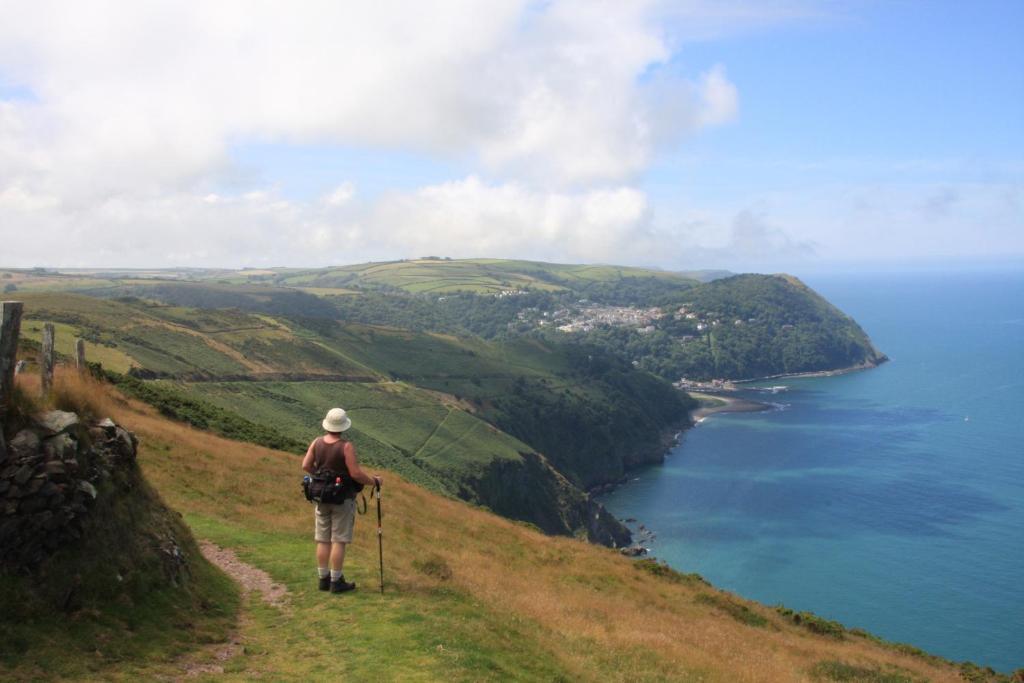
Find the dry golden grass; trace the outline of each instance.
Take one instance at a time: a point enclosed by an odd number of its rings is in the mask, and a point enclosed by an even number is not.
[[[613,551],[566,538],[545,536],[524,526],[411,485],[387,472],[384,504],[389,583],[400,592],[425,595],[441,586],[464,592],[503,618],[530,625],[528,629],[576,680],[654,680],[787,681],[813,680],[810,671],[816,663],[829,660],[870,667],[896,667],[916,680],[960,681],[956,668],[900,653],[855,636],[841,641],[813,634],[787,622],[768,607],[733,598],[769,620],[764,629],[746,625],[694,598],[713,589],[696,583],[674,582],[639,570],[634,562]],[[121,421],[141,437],[141,462],[148,479],[173,507],[233,525],[304,538],[310,535],[311,513],[298,491],[299,463],[297,456],[227,440],[164,419],[147,406],[114,397],[108,390],[105,402],[118,410]],[[357,522],[353,553],[375,553],[371,516]],[[423,571],[425,558],[430,566],[451,568],[450,579],[438,578],[445,571]]]
[[[55,409],[78,413],[85,421],[94,421],[109,417],[116,421],[127,404],[124,398],[111,391],[109,386],[87,373],[80,373],[74,368],[62,365],[56,365],[54,373],[54,380],[51,393],[46,397],[40,396],[40,376],[35,373],[24,373],[16,377],[16,390],[20,406],[18,411],[24,413]]]

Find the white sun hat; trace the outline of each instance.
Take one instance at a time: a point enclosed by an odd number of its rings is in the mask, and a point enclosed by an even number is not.
[[[352,423],[345,410],[341,408],[331,408],[322,423],[324,430],[330,432],[343,432],[349,429]]]

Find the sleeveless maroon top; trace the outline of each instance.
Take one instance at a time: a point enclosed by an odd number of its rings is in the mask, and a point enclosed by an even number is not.
[[[351,478],[345,460],[344,447],[347,441],[342,440],[332,443],[325,442],[323,437],[318,437],[313,446],[313,470],[329,470],[346,480]]]

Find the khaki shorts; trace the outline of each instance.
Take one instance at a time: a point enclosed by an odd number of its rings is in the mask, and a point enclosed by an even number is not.
[[[352,539],[355,515],[355,499],[349,499],[340,504],[317,503],[315,509],[315,541],[322,543],[332,542],[337,543],[350,543]]]

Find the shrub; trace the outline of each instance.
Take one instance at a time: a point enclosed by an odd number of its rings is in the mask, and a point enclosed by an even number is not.
[[[915,679],[903,674],[890,671],[884,671],[877,667],[872,668],[857,666],[837,661],[823,661],[814,666],[811,672],[815,678],[834,681],[853,681],[865,683],[913,683]]]
[[[701,593],[695,597],[695,602],[706,604],[710,605],[724,612],[736,620],[750,626],[763,628],[769,624],[768,619],[744,605],[733,601],[724,595]]]
[[[1013,674],[1013,678],[999,673],[989,666],[983,667],[969,661],[959,664],[959,671],[961,678],[970,683],[1014,683],[1018,680],[1024,679],[1024,671],[1019,670]]]
[[[857,636],[863,638],[900,653],[912,656],[937,664],[941,664],[945,662],[942,658],[928,653],[917,647],[909,644],[889,641],[884,639],[861,628],[851,628],[846,631],[847,634]]]
[[[843,639],[846,632],[845,627],[838,622],[825,619],[810,612],[796,612],[781,605],[775,608],[779,614],[787,618],[795,624],[800,626],[814,633],[838,639]]]
[[[234,413],[186,394],[167,385],[154,382],[145,382],[128,375],[122,375],[107,371],[106,376],[109,381],[126,394],[150,404],[166,417],[187,423],[199,429],[208,430],[230,439],[247,442],[278,450],[297,452],[305,452],[307,444],[294,438],[283,435],[272,428],[254,423]]]
[[[673,569],[664,563],[652,558],[648,558],[635,561],[635,566],[640,570],[675,583],[682,583],[710,585],[700,574],[694,573],[684,574]]]
[[[435,555],[422,560],[414,560],[412,563],[413,567],[422,573],[433,578],[443,581],[451,580],[453,574],[452,570],[445,560],[439,556]]]

